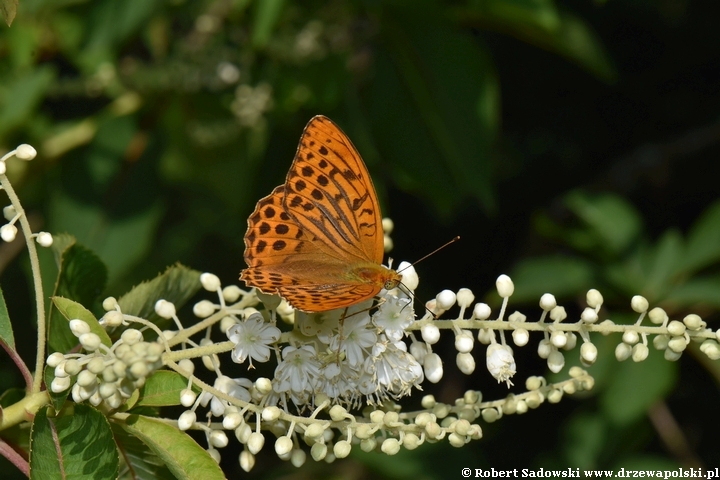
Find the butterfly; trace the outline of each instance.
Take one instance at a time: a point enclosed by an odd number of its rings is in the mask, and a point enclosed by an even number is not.
[[[327,117],[315,116],[309,121],[302,134],[296,154],[284,184],[275,188],[271,194],[259,200],[254,211],[248,219],[248,228],[244,238],[245,246],[244,258],[249,268],[242,270],[240,278],[249,286],[257,288],[264,293],[281,295],[295,308],[310,313],[321,312],[350,306],[373,297],[383,289],[393,289],[401,283],[402,275],[382,265],[384,245],[380,210],[376,192],[364,161],[345,133]]]

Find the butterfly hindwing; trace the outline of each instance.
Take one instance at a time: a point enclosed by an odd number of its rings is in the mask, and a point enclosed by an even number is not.
[[[380,287],[367,284],[343,285],[329,285],[310,287],[286,286],[279,289],[278,293],[282,296],[295,308],[305,311],[312,312],[317,310],[317,304],[323,304],[323,310],[328,310],[345,307],[372,298],[380,291]]]

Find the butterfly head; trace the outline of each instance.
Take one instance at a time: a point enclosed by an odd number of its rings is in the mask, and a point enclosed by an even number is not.
[[[393,275],[389,278],[386,279],[383,288],[386,290],[391,290],[395,288],[401,283],[402,277],[401,275],[394,271],[390,271]]]

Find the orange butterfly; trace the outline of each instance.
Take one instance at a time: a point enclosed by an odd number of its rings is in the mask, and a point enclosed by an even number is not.
[[[239,276],[247,285],[256,287],[264,293],[281,295],[294,307],[306,312],[320,312],[349,306],[374,297],[383,289],[395,288],[402,279],[400,274],[381,265],[383,258],[383,235],[379,205],[373,184],[362,158],[349,139],[334,122],[323,116],[316,116],[309,121],[302,134],[296,155],[283,185],[276,187],[270,195],[260,200],[248,220],[244,257],[248,267]]]

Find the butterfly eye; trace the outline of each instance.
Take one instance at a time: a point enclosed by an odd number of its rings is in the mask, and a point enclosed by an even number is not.
[[[390,290],[396,288],[399,282],[396,280],[391,280],[393,279],[386,281],[384,287],[385,290]]]

